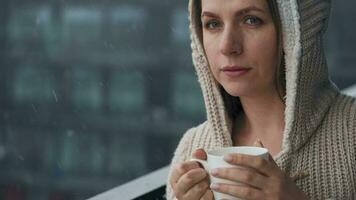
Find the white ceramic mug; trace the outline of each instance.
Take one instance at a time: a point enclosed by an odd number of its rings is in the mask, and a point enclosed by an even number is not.
[[[196,161],[202,164],[205,170],[208,171],[210,178],[211,183],[219,183],[232,184],[236,185],[239,183],[234,182],[224,179],[217,178],[213,176],[210,175],[210,170],[217,168],[237,168],[240,166],[232,165],[224,161],[223,157],[228,154],[243,154],[256,156],[260,156],[265,159],[268,159],[268,150],[264,148],[259,147],[247,146],[242,146],[238,147],[227,147],[219,149],[213,150],[207,152],[207,161],[194,158],[190,160]],[[234,197],[233,196],[217,192],[213,192],[215,200],[241,200],[240,198]]]

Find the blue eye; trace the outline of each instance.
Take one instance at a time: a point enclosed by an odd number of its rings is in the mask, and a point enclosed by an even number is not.
[[[205,28],[210,29],[215,29],[219,27],[220,25],[221,24],[217,21],[215,20],[211,20],[209,21],[205,24]]]
[[[249,16],[245,19],[245,23],[249,25],[258,26],[264,23],[263,22],[263,21],[257,17],[251,16]]]

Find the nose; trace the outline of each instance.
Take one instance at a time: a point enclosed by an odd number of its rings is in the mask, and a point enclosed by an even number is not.
[[[232,55],[237,55],[241,54],[243,50],[242,41],[242,34],[239,33],[239,30],[235,30],[232,28],[226,28],[223,32],[220,41],[220,52],[225,55],[227,56]]]

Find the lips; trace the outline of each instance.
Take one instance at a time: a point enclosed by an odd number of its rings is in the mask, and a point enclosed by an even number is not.
[[[237,77],[241,76],[245,74],[251,70],[251,68],[247,68],[238,66],[226,66],[222,68],[221,71],[225,74],[230,77]]]

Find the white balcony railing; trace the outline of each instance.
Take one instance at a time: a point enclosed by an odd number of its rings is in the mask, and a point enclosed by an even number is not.
[[[356,85],[354,85],[352,86],[347,88],[342,91],[343,93],[348,95],[356,97]]]
[[[160,169],[122,185],[89,199],[90,200],[122,200],[143,199],[158,200],[165,199],[164,196],[165,186],[167,178],[168,172],[169,167],[167,166]]]

